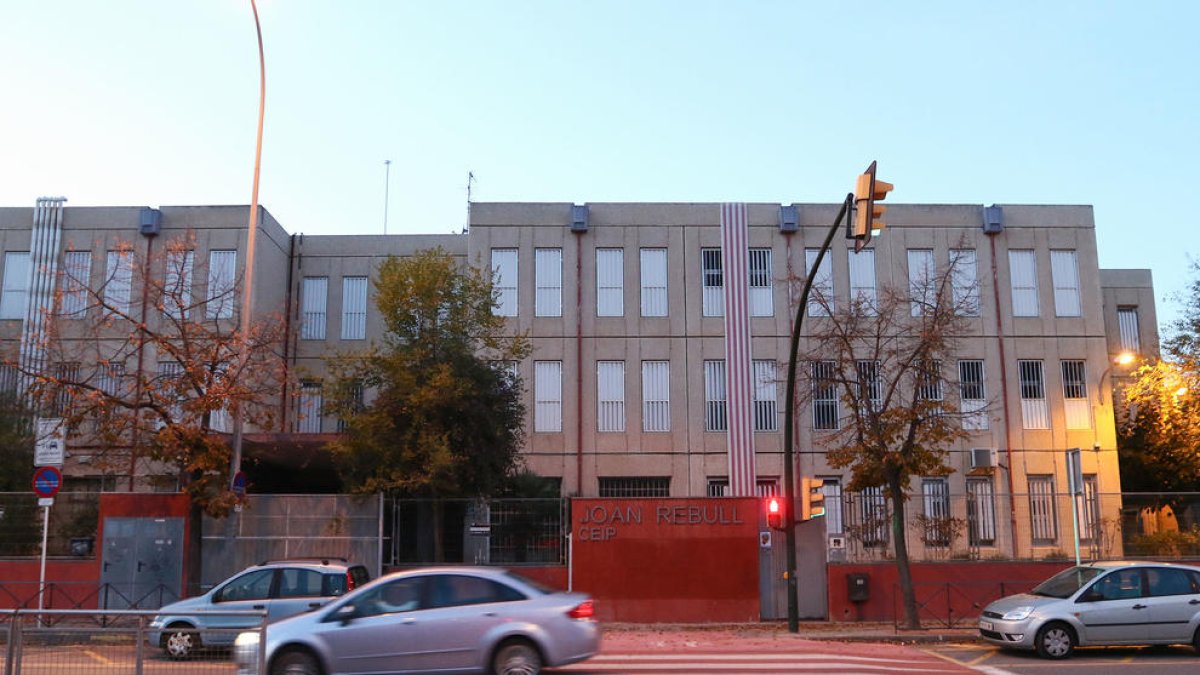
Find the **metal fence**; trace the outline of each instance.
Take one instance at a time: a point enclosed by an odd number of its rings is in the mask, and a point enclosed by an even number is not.
[[[47,554],[51,556],[89,556],[93,554],[99,511],[99,492],[60,492],[54,499],[50,512],[47,547]],[[43,520],[43,508],[38,506],[38,497],[33,493],[0,492],[0,557],[39,555],[41,551]]]
[[[141,675],[177,675],[199,673],[220,673],[232,675],[236,670],[229,647],[202,647],[184,659],[174,660],[160,647],[163,633],[153,623],[155,612],[132,610],[52,610],[18,609],[0,613],[0,652],[3,656],[2,675],[96,675],[118,673]],[[266,625],[266,612],[250,610],[195,613],[203,615],[213,624],[218,617],[227,624],[236,623],[237,627],[204,629],[188,634],[202,645],[211,643],[230,644],[239,632],[258,632],[261,637]],[[263,672],[264,641],[259,639],[259,672]]]
[[[542,499],[445,500],[393,499],[385,511],[385,534],[384,566],[402,566],[431,563],[498,564],[511,565],[556,565],[566,563],[566,536],[569,532],[569,498]]]

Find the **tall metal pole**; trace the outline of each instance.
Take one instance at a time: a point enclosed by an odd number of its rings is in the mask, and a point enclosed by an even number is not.
[[[390,168],[391,160],[384,160],[385,168],[385,199],[383,223],[383,234],[387,234],[388,209],[390,186]]]
[[[838,228],[854,201],[854,193],[849,193],[846,198],[820,249],[807,277],[796,312],[791,339],[788,366],[784,439],[784,485],[786,565],[786,574],[788,602],[788,630],[792,633],[798,633],[798,603],[796,573],[797,564],[796,555],[795,485],[794,464],[794,427],[796,376],[796,361],[803,317],[806,312],[808,297],[816,274]]]
[[[258,199],[265,103],[265,63],[261,27],[255,0],[250,0],[256,26],[260,71],[260,91],[252,190],[248,227],[239,338],[240,344],[239,359],[244,366],[249,348],[249,333],[251,321],[253,278],[258,220]],[[233,442],[230,477],[231,485],[241,468],[243,437],[243,419],[239,405],[235,402],[233,413]]]

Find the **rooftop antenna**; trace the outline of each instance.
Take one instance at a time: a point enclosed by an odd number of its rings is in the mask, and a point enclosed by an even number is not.
[[[462,231],[464,233],[468,232],[470,221],[470,215],[472,191],[472,185],[475,180],[473,172],[469,171],[466,189],[467,203],[466,207],[467,209],[467,216],[466,223]]]
[[[388,202],[390,186],[390,168],[391,160],[388,159],[383,162],[385,166],[385,201],[383,219],[383,233],[387,235],[388,206]]]

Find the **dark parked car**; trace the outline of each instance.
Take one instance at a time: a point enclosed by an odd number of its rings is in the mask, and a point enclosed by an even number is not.
[[[316,611],[271,624],[262,632],[245,632],[237,637],[234,653],[239,675],[258,675],[260,650],[265,650],[265,665],[269,675],[320,675],[364,673],[492,673],[499,675],[537,675],[543,666],[556,667],[584,660],[598,652],[600,632],[594,616],[594,601],[585,595],[551,590],[511,572],[494,568],[447,567],[408,571],[388,575]]]

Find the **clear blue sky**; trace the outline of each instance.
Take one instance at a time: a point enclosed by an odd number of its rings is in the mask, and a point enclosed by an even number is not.
[[[267,103],[260,200],[292,233],[382,233],[385,159],[391,159],[389,233],[457,232],[465,221],[466,173],[475,172],[477,201],[838,201],[870,159],[877,159],[897,202],[1093,204],[1102,266],[1152,268],[1163,318],[1177,315],[1166,295],[1183,288],[1189,256],[1200,254],[1200,215],[1188,205],[1196,198],[1200,118],[1200,2],[1174,2],[678,2],[261,0],[260,7],[267,61]],[[65,195],[71,205],[247,204],[250,196],[258,89],[257,50],[249,0],[42,0],[3,2],[0,17],[0,206],[26,206],[42,195]]]

